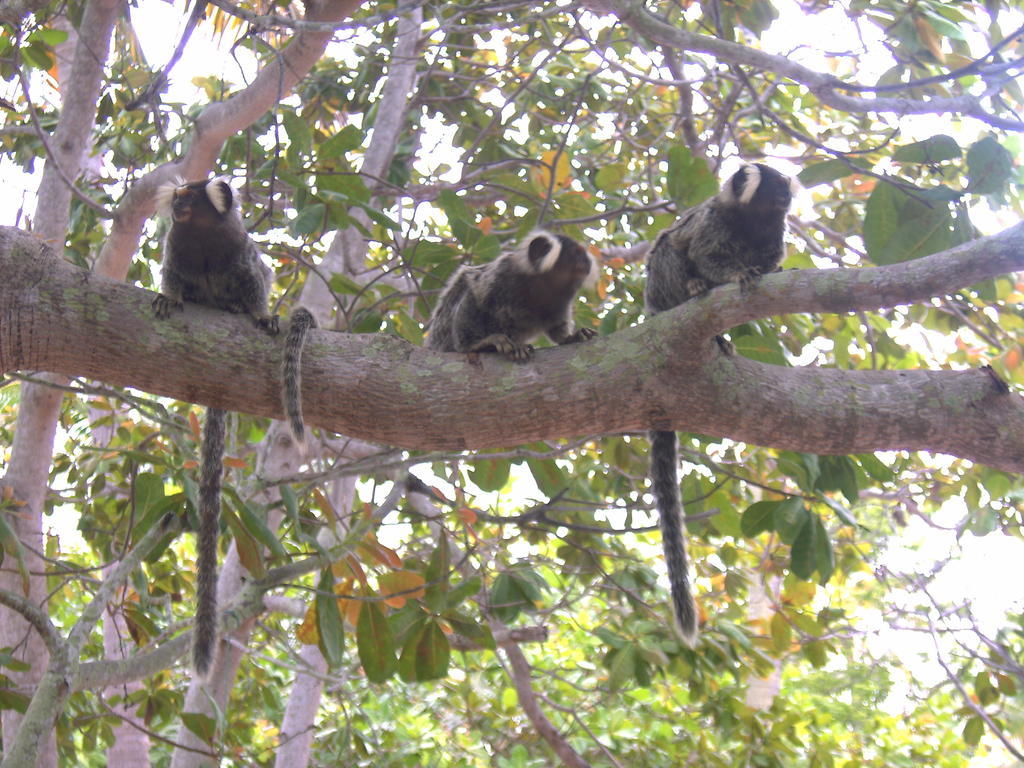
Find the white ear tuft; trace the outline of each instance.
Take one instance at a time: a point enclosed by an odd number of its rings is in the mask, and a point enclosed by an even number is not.
[[[225,176],[218,176],[207,183],[205,189],[208,198],[215,209],[222,215],[226,214],[233,205],[235,200],[235,195],[230,183],[230,179]]]
[[[554,267],[558,260],[561,248],[561,244],[557,237],[550,233],[542,230],[536,230],[528,236],[526,251],[528,261],[534,273],[539,274],[547,272]]]
[[[181,176],[175,176],[173,179],[158,186],[154,196],[158,215],[170,216],[172,208],[175,190],[186,183]]]
[[[802,186],[796,176],[791,176],[793,177],[789,177],[789,187],[791,195],[795,196],[802,190]]]
[[[748,204],[754,197],[761,182],[761,172],[757,165],[749,164],[744,166],[742,170],[745,172],[745,178],[738,199],[739,204]]]

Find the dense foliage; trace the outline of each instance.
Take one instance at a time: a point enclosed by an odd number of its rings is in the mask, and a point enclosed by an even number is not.
[[[99,766],[120,722],[111,707],[125,705],[153,735],[152,761],[167,766],[180,722],[232,765],[272,765],[302,646],[318,645],[329,669],[315,727],[314,765],[542,767],[556,759],[524,700],[530,693],[578,755],[599,765],[804,766],[1007,765],[1024,729],[1024,619],[1019,580],[1010,574],[940,586],[962,537],[991,541],[1024,535],[1021,477],[957,458],[912,452],[831,456],[781,451],[707,435],[680,435],[686,471],[682,486],[703,625],[698,647],[687,649],[673,633],[648,479],[645,435],[594,435],[478,453],[421,453],[317,440],[300,472],[272,472],[268,420],[233,415],[221,536],[253,579],[343,541],[345,555],[272,591],[297,600],[262,615],[241,639],[247,648],[223,711],[185,714],[185,663],[144,678],[141,686],[77,691],[56,723],[62,764]],[[914,259],[999,231],[1021,217],[1021,3],[865,0],[843,3],[726,0],[651,4],[664,27],[699,37],[691,47],[661,37],[637,4],[422,3],[415,80],[380,172],[364,172],[380,122],[382,90],[396,68],[397,10],[392,3],[364,4],[293,93],[224,143],[213,172],[230,174],[243,195],[246,220],[276,270],[275,299],[283,315],[314,292],[329,289],[329,329],[421,341],[439,289],[459,264],[485,262],[538,226],[587,242],[602,265],[600,282],[577,306],[577,321],[606,335],[643,321],[644,247],[683,209],[709,197],[742,157],[797,174],[804,187],[792,217],[785,268],[853,269]],[[57,629],[71,626],[113,563],[171,510],[195,511],[200,407],[76,380],[63,402],[46,503],[49,613]],[[286,25],[251,26],[218,3],[198,25],[164,91],[153,89],[176,39],[154,58],[145,26],[152,2],[139,2],[118,23],[84,172],[71,205],[66,257],[93,266],[110,225],[92,203],[111,210],[140,178],[187,151],[203,108],[245,88],[295,31]],[[877,370],[990,366],[1015,389],[1024,384],[1024,286],[1009,274],[923,304],[849,315],[784,315],[732,330],[739,354],[778,365]],[[60,75],[54,59],[81,9],[54,3],[3,29],[0,64],[8,110],[0,134],[5,169],[37,174],[47,152],[38,134],[56,124]],[[154,648],[187,627],[194,605],[194,542],[188,535],[164,537],[110,608],[125,620],[122,654]],[[157,289],[162,224],[153,219],[126,277],[140,287]],[[0,388],[0,465],[9,461],[21,384]],[[21,502],[8,488],[0,505],[5,570],[20,567],[23,548],[8,523]],[[1009,592],[997,622],[975,616],[971,601],[988,591]],[[338,231],[365,243],[365,252],[329,261]],[[844,92],[801,79],[798,68],[858,85]],[[240,4],[251,12],[297,18],[298,9],[280,3]],[[0,690],[2,707],[23,709],[30,695],[11,684]],[[871,97],[906,100],[901,114],[858,106]],[[530,662],[525,680],[501,648],[511,643]],[[545,626],[548,639],[508,640],[508,631]],[[95,632],[82,652],[86,661],[104,656],[103,638]],[[199,61],[200,46],[215,45],[223,58]],[[21,668],[8,648],[0,662],[11,675]]]

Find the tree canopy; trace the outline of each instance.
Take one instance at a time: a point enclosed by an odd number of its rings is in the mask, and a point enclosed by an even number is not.
[[[0,6],[0,169],[11,180],[0,238],[0,689],[4,766],[202,765],[531,766],[1005,766],[1024,759],[1024,593],[1013,571],[1024,549],[1024,356],[1022,184],[1024,3],[760,0],[533,2],[197,2],[184,9],[147,2],[14,0]],[[303,362],[303,408],[315,437],[297,447],[280,421],[280,344],[242,317],[191,305],[168,321],[152,316],[166,222],[153,214],[161,184],[227,174],[240,194],[246,226],[274,269],[273,305],[283,320],[300,304],[318,316]],[[598,339],[537,352],[528,363],[424,349],[431,308],[459,265],[486,263],[539,227],[574,237],[598,260],[599,280],[573,308]],[[712,196],[742,161],[763,162],[800,179],[782,270],[745,289],[727,285],[651,319],[643,314],[644,254],[682,211]],[[198,445],[204,405],[232,410],[222,500],[219,655],[208,680],[193,679],[187,657],[194,607]],[[647,429],[680,430],[683,497],[702,633],[692,650],[674,632],[648,478]],[[723,356],[714,338],[727,332],[737,354]]]

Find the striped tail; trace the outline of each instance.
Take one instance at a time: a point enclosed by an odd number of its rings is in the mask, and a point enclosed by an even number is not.
[[[305,447],[305,429],[302,412],[301,391],[301,360],[308,330],[317,327],[316,318],[306,309],[301,307],[292,312],[289,330],[285,342],[282,361],[282,404],[294,438],[299,446]]]
[[[208,408],[203,431],[201,451],[201,470],[199,496],[199,526],[197,542],[197,603],[193,643],[193,663],[196,673],[201,677],[206,677],[212,664],[215,650],[217,627],[217,548],[219,529],[221,480],[225,445],[225,433],[226,411],[214,408]]]
[[[696,640],[698,631],[696,606],[690,583],[677,471],[677,445],[675,431],[650,431],[650,470],[653,494],[659,515],[663,541],[663,548],[669,579],[677,627],[685,642],[692,647]]]

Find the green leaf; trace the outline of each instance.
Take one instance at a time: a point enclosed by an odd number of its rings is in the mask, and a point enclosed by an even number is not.
[[[810,187],[825,183],[829,183],[841,178],[849,176],[857,172],[847,163],[838,159],[833,159],[807,166],[796,176],[803,187]]]
[[[26,711],[31,698],[14,690],[7,688],[0,688],[0,710],[15,710],[23,715]]]
[[[393,675],[397,666],[397,659],[395,651],[395,644],[390,625],[376,602],[365,602],[361,605],[357,625],[357,645],[359,657],[367,677],[372,682],[383,682]]]
[[[791,568],[794,574],[805,580],[810,580],[816,570],[819,575],[819,584],[826,583],[834,570],[834,555],[829,537],[819,517],[812,514],[800,530],[792,544],[791,555]]]
[[[245,502],[238,497],[236,507],[242,525],[247,533],[264,546],[275,557],[283,560],[287,559],[288,555],[277,536],[268,528],[266,524]]]
[[[821,473],[816,484],[816,490],[829,492],[841,491],[849,503],[854,504],[859,496],[858,483],[854,463],[850,458],[843,456],[820,456],[819,461]]]
[[[785,617],[782,613],[777,612],[773,615],[769,626],[773,649],[778,653],[782,653],[788,649],[790,645],[792,637],[792,627]]]
[[[205,743],[210,745],[214,745],[216,734],[216,720],[208,715],[196,712],[184,712],[181,716],[181,720],[188,730]]]
[[[35,30],[30,34],[28,39],[33,41],[38,39],[44,44],[52,47],[64,42],[68,39],[69,35],[67,31],[58,29],[41,27]]]
[[[703,157],[694,157],[687,147],[680,145],[674,145],[667,152],[668,167],[666,181],[666,188],[669,195],[680,207],[691,207],[714,195],[718,190],[718,183]]]
[[[472,482],[484,491],[500,491],[508,481],[511,465],[511,461],[507,459],[490,459],[476,462],[470,472],[469,476]]]
[[[954,244],[954,223],[948,204],[937,202],[927,203],[913,197],[889,184],[880,183],[876,186],[867,203],[864,227],[864,240],[870,257],[876,264],[886,265],[918,258],[947,248]]]
[[[614,691],[621,689],[626,682],[635,677],[635,673],[637,661],[637,648],[631,644],[622,647],[611,652],[607,665],[609,672],[609,688]]]
[[[363,287],[348,276],[342,273],[333,273],[329,281],[329,285],[332,291],[339,294],[356,295],[362,292]]]
[[[920,163],[930,164],[961,157],[962,151],[956,140],[946,134],[938,134],[927,139],[902,146],[896,149],[892,159],[897,162]]]
[[[778,504],[773,517],[774,527],[779,534],[782,541],[787,544],[793,544],[803,529],[809,523],[811,515],[800,497],[792,497]]]
[[[1013,156],[993,138],[989,136],[976,142],[969,147],[967,154],[968,175],[969,181],[968,190],[977,194],[991,194],[1002,191],[1013,174]]]
[[[290,144],[289,151],[305,154],[309,152],[312,145],[312,136],[309,124],[302,116],[293,111],[286,111],[282,116],[282,122],[289,139]]]
[[[436,621],[429,621],[421,632],[415,647],[415,669],[417,682],[441,678],[447,674],[450,656],[450,645],[444,632]]]
[[[595,186],[599,189],[617,194],[621,191],[622,183],[627,171],[625,164],[621,163],[613,163],[602,166],[594,176]]]
[[[751,504],[744,512],[741,519],[741,531],[745,537],[752,538],[763,532],[774,530],[774,514],[780,503],[773,501],[761,501]]]
[[[965,724],[962,732],[964,741],[970,746],[977,747],[985,733],[985,725],[983,719],[978,716],[972,716]]]
[[[317,153],[320,160],[327,160],[338,157],[361,146],[364,138],[363,132],[357,127],[351,124],[346,126],[336,134],[320,144]]]
[[[14,555],[17,568],[21,578],[23,594],[28,595],[30,587],[30,578],[25,559],[21,541],[14,531],[8,524],[5,514],[0,514],[0,544],[5,555]]]
[[[325,204],[321,203],[315,203],[301,208],[296,217],[290,223],[289,228],[292,234],[297,237],[301,237],[315,233],[320,231],[323,226],[327,208]]]
[[[819,669],[823,668],[827,662],[827,649],[825,645],[822,641],[813,641],[803,646],[803,652],[814,668]]]
[[[469,597],[473,596],[480,592],[482,585],[482,579],[478,576],[473,576],[457,585],[448,592],[446,596],[445,605],[446,609],[453,609]]]
[[[315,602],[319,647],[330,668],[337,668],[343,662],[344,640],[344,625],[333,588],[334,580],[330,568],[326,568],[321,571]]]
[[[538,586],[539,578],[536,574],[528,571],[511,572],[507,571],[499,574],[492,587],[489,602],[496,616],[504,623],[511,623],[521,611],[534,611],[543,598]]]
[[[553,497],[563,491],[568,483],[563,471],[554,459],[538,459],[532,458],[527,460],[527,464],[538,487],[544,493],[549,497]]]
[[[450,571],[450,556],[447,535],[442,531],[437,545],[432,555],[424,574],[427,585],[425,592],[424,600],[429,609],[433,611],[439,611],[443,609],[449,585]]]
[[[231,530],[234,535],[236,548],[241,563],[249,573],[258,578],[265,574],[265,567],[261,547],[254,537],[248,532],[234,510],[222,508],[221,516]]]
[[[438,194],[437,203],[445,213],[450,225],[455,220],[460,220],[464,222],[472,222],[475,218],[462,198],[456,194],[453,190],[447,189]]]

